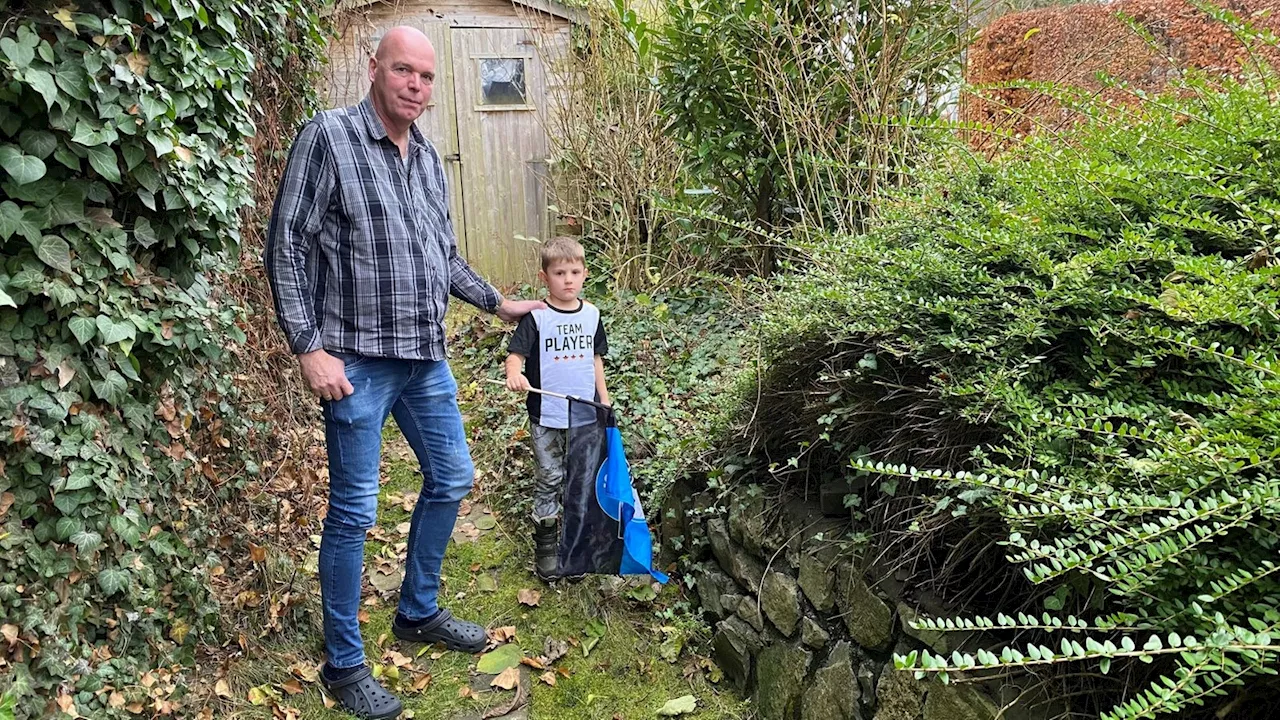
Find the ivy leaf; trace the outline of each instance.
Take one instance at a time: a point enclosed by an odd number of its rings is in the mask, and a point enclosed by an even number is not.
[[[10,295],[2,289],[0,289],[0,307],[7,306],[17,308],[17,305]]]
[[[54,158],[60,163],[72,170],[78,173],[81,169],[81,163],[80,159],[71,148],[65,145],[59,145],[54,154]]]
[[[166,115],[170,108],[170,104],[158,98],[148,94],[144,94],[139,97],[139,105],[148,120],[153,120]]]
[[[102,543],[102,538],[99,533],[92,531],[85,531],[83,530],[74,534],[70,537],[70,541],[75,545],[81,554],[85,554],[93,551],[100,547]]]
[[[93,319],[79,316],[73,316],[68,322],[69,327],[78,342],[82,345],[86,345],[97,334],[97,327]]]
[[[0,239],[6,240],[16,233],[34,242],[41,237],[41,227],[30,218],[24,210],[11,201],[4,201],[0,206]]]
[[[141,535],[139,526],[124,515],[114,515],[110,517],[109,523],[112,529],[124,542],[132,547],[137,546],[141,540]]]
[[[70,248],[66,241],[60,237],[52,235],[44,235],[39,242],[32,242],[37,257],[48,265],[68,274],[73,272],[71,263]]]
[[[91,147],[100,145],[106,141],[101,130],[95,127],[88,122],[81,120],[76,123],[74,132],[71,139],[74,143],[87,147]]]
[[[7,37],[0,40],[0,50],[16,68],[23,69],[30,65],[34,57],[34,47],[24,42],[21,43]]]
[[[113,148],[107,145],[89,148],[88,154],[90,163],[96,171],[106,179],[118,184],[121,180],[118,163],[118,159]]]
[[[57,521],[55,529],[56,535],[59,541],[66,541],[74,534],[83,530],[83,521],[77,518],[69,517],[62,517]]]
[[[148,138],[158,156],[163,156],[173,151],[174,147],[173,141],[166,136],[155,133],[148,133]]]
[[[55,69],[54,78],[58,87],[69,96],[75,99],[87,102],[91,99],[91,89],[83,66],[79,66],[72,62],[62,62]]]
[[[43,177],[46,172],[46,167],[43,161],[36,157],[26,155],[19,149],[11,145],[0,146],[0,165],[13,179],[16,184],[23,185],[36,181]]]
[[[131,323],[123,322],[118,323],[104,315],[99,315],[96,320],[96,326],[103,338],[103,343],[109,345],[128,339],[136,337],[136,330]]]
[[[141,146],[131,143],[124,143],[121,148],[122,154],[125,161],[126,170],[131,171],[146,159],[146,151]]]
[[[135,221],[134,232],[134,239],[144,248],[148,248],[155,244],[158,239],[148,218],[140,217]]]
[[[83,188],[77,184],[67,183],[61,190],[50,202],[48,207],[51,226],[77,223],[85,219]]]
[[[124,570],[116,568],[108,568],[99,572],[98,577],[99,585],[107,595],[113,595],[120,592],[126,588],[131,580],[128,572]]]
[[[59,91],[53,76],[44,70],[34,69],[28,69],[23,76],[24,81],[43,96],[48,109],[52,109],[58,98]]]
[[[57,138],[50,132],[42,130],[26,129],[19,135],[19,143],[23,150],[29,154],[41,159],[47,158],[57,148]]]
[[[125,399],[127,392],[127,382],[117,371],[112,370],[107,373],[106,377],[100,380],[96,380],[91,383],[95,394],[101,399],[113,404],[119,404]]]

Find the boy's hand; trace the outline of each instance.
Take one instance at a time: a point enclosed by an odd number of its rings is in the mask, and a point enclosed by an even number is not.
[[[506,385],[509,390],[520,392],[527,392],[532,388],[526,376],[522,373],[508,374]]]

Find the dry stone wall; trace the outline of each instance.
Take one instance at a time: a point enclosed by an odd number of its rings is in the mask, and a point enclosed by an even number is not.
[[[773,510],[761,498],[730,503],[727,514],[716,512],[710,493],[692,494],[676,489],[664,510],[661,532],[665,538],[682,536],[685,548],[694,547],[693,589],[713,630],[713,657],[730,684],[754,700],[760,720],[995,720],[1003,703],[1023,693],[1024,687],[969,684],[943,686],[934,680],[917,681],[912,674],[893,670],[892,655],[926,647],[943,652],[974,647],[985,639],[910,629],[918,605],[891,577],[878,581],[882,571],[864,566],[855,550],[844,541],[851,524],[842,502],[792,502]],[[1008,707],[1002,717],[1008,720],[1040,720],[1054,715],[1033,693],[1027,693],[1021,705]]]

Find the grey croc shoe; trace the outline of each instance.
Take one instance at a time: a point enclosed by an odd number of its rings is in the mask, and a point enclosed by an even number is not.
[[[345,711],[363,720],[392,720],[399,717],[403,710],[401,701],[382,686],[372,675],[371,668],[364,666],[352,674],[334,682],[330,682],[321,674],[322,683],[328,692]]]
[[[429,644],[442,643],[450,650],[472,653],[482,652],[487,644],[487,638],[484,628],[474,623],[454,618],[448,610],[441,609],[430,622],[418,627],[406,627],[393,620],[392,627],[393,634],[399,639],[410,642]]]

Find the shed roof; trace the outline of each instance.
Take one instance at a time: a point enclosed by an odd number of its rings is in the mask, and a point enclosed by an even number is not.
[[[587,13],[580,8],[571,7],[555,0],[510,0],[512,4],[532,10],[543,12],[575,23],[583,24],[587,23]],[[330,12],[335,14],[355,10],[372,5],[390,1],[388,0],[338,0]],[[420,1],[428,4],[429,0],[420,0]]]

